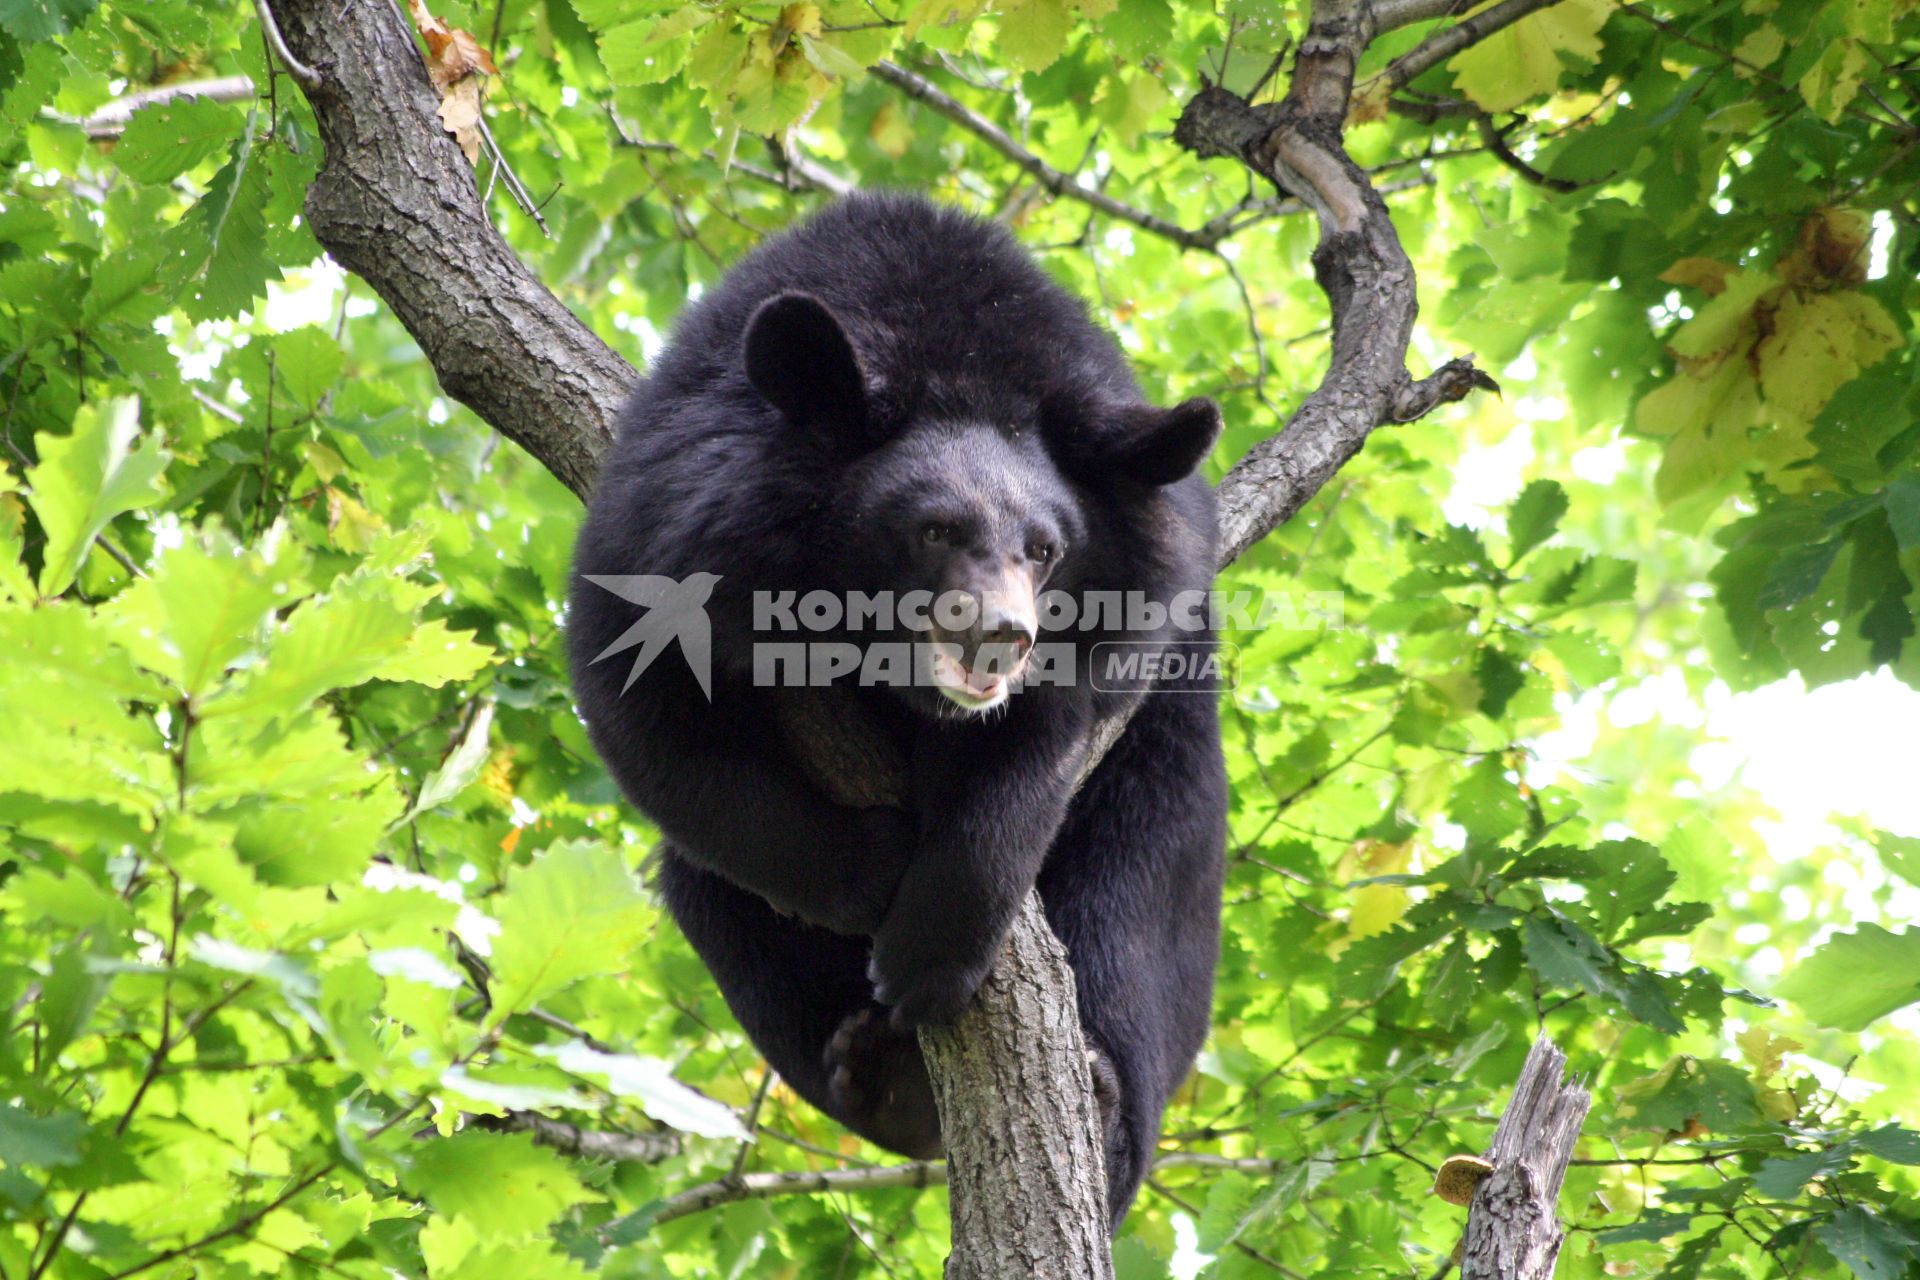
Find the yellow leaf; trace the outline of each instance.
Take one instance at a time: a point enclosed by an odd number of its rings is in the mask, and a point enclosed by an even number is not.
[[[339,476],[346,468],[345,460],[333,449],[315,440],[305,443],[302,451],[308,464],[322,483],[329,483]]]
[[[915,135],[904,110],[890,97],[875,113],[869,127],[869,136],[876,146],[890,158],[897,160],[903,156],[911,146]]]
[[[328,531],[330,539],[343,550],[355,553],[364,553],[386,527],[385,521],[353,498],[340,490],[329,487],[326,491],[328,507]]]
[[[1765,23],[1752,30],[1733,51],[1734,57],[1750,68],[1764,68],[1772,64],[1785,49],[1785,39],[1781,32],[1771,23]],[[1749,77],[1752,73],[1744,68],[1737,68],[1738,74]]]
[[[1763,394],[1774,413],[1803,423],[1812,421],[1834,393],[1866,366],[1900,345],[1898,329],[1875,300],[1854,292],[1802,294],[1794,289],[1783,292],[1774,313],[1772,328],[1753,351]]]
[[[1816,114],[1829,123],[1835,123],[1859,91],[1862,76],[1868,65],[1868,55],[1857,40],[1843,38],[1828,45],[1819,59],[1801,78],[1798,85],[1801,95]]]
[[[1677,356],[1694,361],[1717,361],[1731,354],[1743,352],[1751,346],[1758,332],[1755,310],[1777,287],[1779,282],[1770,273],[1740,271],[1724,275],[1720,292],[1696,311],[1695,315],[1678,329],[1668,342],[1669,349]]]
[[[791,4],[782,9],[775,29],[782,30],[790,36],[817,37],[822,33],[822,21],[819,9],[812,3]]]
[[[1735,1037],[1742,1054],[1753,1068],[1756,1081],[1765,1082],[1779,1071],[1784,1054],[1802,1049],[1803,1044],[1783,1036],[1777,1036],[1760,1026],[1750,1026]]]
[[[1024,71],[1040,71],[1051,65],[1063,51],[1074,18],[1064,0],[1015,0],[1001,11],[998,44],[999,51],[1017,68]]]
[[[1642,399],[1636,410],[1636,428],[1646,435],[1671,435],[1656,480],[1656,496],[1666,506],[1739,473],[1748,460],[1748,433],[1755,423],[1759,406],[1758,387],[1747,361],[1727,359],[1702,377],[1683,371]]]
[[[1448,65],[1460,90],[1485,110],[1499,112],[1511,110],[1529,99],[1550,93],[1557,86],[1562,70],[1562,55],[1587,63],[1596,62],[1603,48],[1599,33],[1613,10],[1612,0],[1564,0],[1497,32],[1452,58]]]
[[[1412,903],[1406,887],[1388,884],[1369,884],[1353,889],[1346,940],[1355,941],[1385,932],[1403,917]],[[1339,869],[1344,878],[1361,879],[1405,873],[1411,864],[1413,849],[1412,842],[1394,843],[1372,840],[1364,840],[1356,843],[1342,859]]]
[[[1662,282],[1695,288],[1709,296],[1716,296],[1724,291],[1728,276],[1738,269],[1705,257],[1687,257],[1676,261],[1658,277]]]

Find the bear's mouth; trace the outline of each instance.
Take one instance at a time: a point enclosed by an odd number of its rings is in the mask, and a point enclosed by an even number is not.
[[[1000,705],[1018,685],[1025,673],[1031,656],[1032,644],[1026,637],[968,644],[946,637],[935,631],[931,651],[930,669],[934,684],[949,700],[970,711],[983,712]]]

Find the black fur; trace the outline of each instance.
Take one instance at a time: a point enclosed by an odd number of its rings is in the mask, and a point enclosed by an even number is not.
[[[998,227],[906,196],[866,195],[839,202],[756,250],[682,316],[672,340],[627,409],[579,541],[570,625],[578,700],[596,745],[625,792],[665,833],[656,879],[665,901],[757,1046],[800,1094],[872,1140],[916,1156],[936,1150],[938,1127],[912,1027],[957,1014],[990,966],[1022,897],[1035,883],[1076,973],[1082,1021],[1100,1062],[1110,1204],[1116,1228],[1152,1159],[1161,1113],[1207,1034],[1217,941],[1226,791],[1212,681],[1159,684],[1150,696],[1092,689],[1086,668],[1096,642],[1210,641],[1210,636],[1108,629],[1043,634],[1075,651],[1077,684],[1022,687],[989,713],[970,716],[934,689],[858,689],[851,696],[910,761],[912,810],[843,808],[811,784],[775,724],[776,689],[755,686],[752,653],[753,634],[754,591],[966,589],[998,572],[1075,594],[1132,591],[1157,602],[1210,585],[1215,552],[1214,495],[1194,470],[1219,428],[1211,403],[1147,407],[1115,342]],[[709,602],[714,662],[710,703],[677,651],[660,655],[624,693],[631,655],[594,659],[644,612],[584,576],[720,574]],[[1095,722],[1138,704],[1125,733],[1076,796],[1071,787]]]

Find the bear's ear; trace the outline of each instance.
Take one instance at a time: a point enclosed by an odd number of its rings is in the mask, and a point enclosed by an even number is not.
[[[1210,451],[1222,428],[1221,416],[1213,400],[1194,398],[1167,409],[1144,404],[1067,412],[1082,419],[1067,430],[1070,452],[1085,464],[1150,485],[1161,486],[1177,482],[1193,472]]]
[[[850,440],[864,436],[867,424],[865,381],[854,346],[836,316],[822,301],[808,294],[788,291],[762,303],[748,322],[743,345],[746,372],[753,387],[797,426],[825,429]]]

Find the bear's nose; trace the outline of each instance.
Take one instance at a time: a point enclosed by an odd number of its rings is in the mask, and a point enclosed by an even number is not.
[[[991,622],[982,630],[981,643],[983,648],[1003,649],[1017,657],[1022,656],[1033,646],[1035,637],[1031,624],[1024,620],[1006,619],[996,624]]]
[[[1016,652],[1023,654],[1036,642],[1038,629],[1037,606],[1031,576],[1015,569],[985,592],[981,601],[979,628],[983,642],[1013,646]]]

